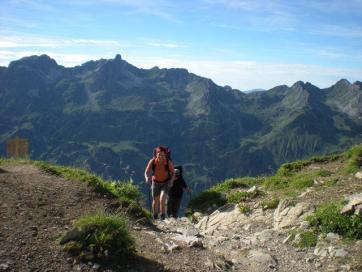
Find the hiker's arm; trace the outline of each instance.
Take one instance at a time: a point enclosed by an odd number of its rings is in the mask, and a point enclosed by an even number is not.
[[[148,173],[150,172],[151,168],[152,160],[150,160],[145,170],[144,174],[145,180],[146,182],[150,182],[150,177]]]

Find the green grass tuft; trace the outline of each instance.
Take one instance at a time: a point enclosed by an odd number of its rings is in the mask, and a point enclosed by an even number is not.
[[[242,188],[248,188],[249,186],[241,179],[229,179],[221,183],[220,183],[214,186],[213,189],[214,191],[221,192],[227,192],[231,190],[231,189]]]
[[[272,209],[273,209],[277,208],[280,201],[278,198],[273,198],[269,199],[266,199],[262,201],[260,202],[262,203],[260,203],[263,210]]]
[[[250,192],[242,191],[233,191],[229,194],[227,196],[227,203],[231,203],[236,204],[243,201],[250,199],[256,198],[258,196],[262,194],[261,191],[257,190],[255,190]]]
[[[332,155],[320,156],[315,156],[308,160],[298,160],[290,163],[286,163],[281,166],[278,170],[276,174],[276,175],[281,176],[288,176],[294,173],[299,171],[303,168],[314,163],[324,163],[334,161],[339,159],[343,156],[339,154],[330,154]]]
[[[291,233],[294,240],[293,244],[295,247],[304,248],[308,248],[316,246],[318,239],[317,233],[314,231],[297,231],[295,230],[291,232]]]
[[[307,217],[307,221],[313,226],[322,232],[325,233],[333,232],[349,238],[360,239],[362,238],[362,218],[356,215],[349,216],[347,215],[343,215],[339,212],[343,206],[343,202],[332,202],[321,205],[314,213],[314,214]]]
[[[241,213],[246,214],[246,215],[251,213],[251,209],[250,206],[244,203],[240,203],[239,202],[238,207]]]
[[[332,172],[327,170],[319,170],[317,173],[318,176],[323,177],[328,177],[332,175]]]
[[[300,170],[304,167],[311,164],[311,162],[309,161],[305,161],[300,160],[290,163],[286,163],[281,166],[278,170],[276,174],[278,176],[288,176]]]
[[[67,245],[67,249],[72,252],[77,254],[81,257],[88,253],[93,254],[95,258],[105,258],[109,256],[115,257],[120,256],[126,256],[135,252],[135,242],[128,231],[128,223],[125,217],[118,215],[95,215],[81,218],[75,222],[75,226],[79,231],[80,235],[73,239],[71,243]]]
[[[348,163],[346,168],[346,172],[349,173],[354,173],[358,171],[362,165],[362,144],[361,144],[353,147],[347,151],[345,153],[346,158],[348,159]]]
[[[327,180],[324,184],[326,187],[330,187],[334,186],[339,182],[339,178],[335,178]]]
[[[294,190],[301,190],[308,187],[313,186],[314,182],[314,178],[318,176],[318,172],[313,172],[305,173],[301,172],[303,173],[296,173],[289,176],[282,176],[278,175],[267,177],[264,178],[263,185],[266,188],[272,190],[289,190],[287,191]]]

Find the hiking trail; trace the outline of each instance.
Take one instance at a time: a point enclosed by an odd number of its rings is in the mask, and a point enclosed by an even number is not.
[[[93,188],[87,184],[46,174],[33,165],[6,164],[1,166],[0,177],[0,221],[0,271],[183,271],[292,271],[356,271],[349,263],[362,254],[362,240],[349,245],[339,243],[340,237],[336,234],[328,234],[323,243],[319,243],[315,248],[298,248],[291,245],[289,232],[284,227],[303,227],[304,217],[312,212],[318,200],[318,191],[306,191],[300,202],[292,204],[282,200],[276,210],[264,210],[256,203],[252,208],[252,212],[247,215],[241,212],[236,205],[227,205],[206,216],[200,216],[196,223],[192,223],[186,218],[158,220],[152,225],[143,225],[132,222],[130,226],[132,236],[136,239],[137,256],[124,260],[101,263],[91,259],[87,262],[79,262],[63,250],[58,241],[59,237],[66,231],[72,228],[73,222],[81,216],[103,212],[114,204],[114,199],[95,192]],[[350,187],[344,186],[341,192],[362,190],[362,180],[350,175]],[[338,190],[331,187],[331,193],[340,194]]]

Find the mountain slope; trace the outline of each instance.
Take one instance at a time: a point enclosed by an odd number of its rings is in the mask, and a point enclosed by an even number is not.
[[[259,174],[273,171],[283,162],[342,149],[354,143],[361,142],[362,125],[361,114],[361,82],[351,84],[343,80],[328,89],[321,89],[309,83],[298,82],[291,86],[279,86],[270,90],[246,94],[228,87],[219,87],[210,80],[193,74],[184,69],[140,69],[128,63],[118,55],[113,59],[90,61],[74,68],[64,68],[46,55],[23,58],[0,69],[0,153],[5,154],[5,141],[16,135],[30,139],[31,158],[46,160],[68,165],[84,167],[111,179],[126,179],[131,177],[139,183],[142,179],[144,168],[154,146],[164,144],[172,147],[174,163],[185,165],[187,179],[196,190],[200,190],[228,177]]]

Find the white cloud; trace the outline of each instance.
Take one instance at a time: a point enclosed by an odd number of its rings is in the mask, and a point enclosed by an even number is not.
[[[131,9],[135,12],[154,16],[162,18],[171,21],[177,22],[179,20],[173,15],[176,9],[176,5],[172,1],[162,0],[153,0],[151,1],[147,0],[62,0],[62,2],[71,5],[69,6],[76,5],[80,5],[87,6],[92,5],[92,6],[96,5],[120,6],[127,7]]]
[[[83,45],[88,46],[114,47],[120,46],[120,43],[118,41],[106,40],[79,39],[61,39],[55,38],[53,39],[49,38],[45,38],[33,36],[4,36],[0,38],[0,48],[28,48],[32,47],[47,48],[60,48]]]
[[[353,14],[357,14],[361,15],[362,5],[362,1],[360,0],[350,0],[346,1],[336,0],[331,0],[327,1],[323,0],[314,0],[312,1],[302,1],[299,3],[305,7],[305,8],[310,9],[314,9],[320,12],[325,13],[347,13],[348,15]]]
[[[362,28],[360,25],[356,26],[351,26],[331,25],[323,25],[318,27],[318,29],[314,29],[310,31],[313,34],[329,36],[335,37],[356,38],[362,38]]]
[[[38,11],[47,12],[52,11],[54,8],[54,6],[48,2],[44,1],[34,0],[14,0],[10,1],[11,4],[18,7],[24,7],[24,6]]]
[[[243,90],[258,88],[268,89],[276,86],[285,84],[290,85],[300,80],[309,82],[321,88],[329,87],[342,78],[346,78],[351,81],[361,80],[362,69],[348,69],[332,67],[328,67],[315,65],[277,63],[264,63],[252,61],[228,61],[190,60],[179,58],[128,58],[132,63],[143,68],[150,68],[157,65],[161,68],[179,67],[188,69],[189,71],[198,75],[212,79],[216,84],[223,85],[228,85]]]
[[[54,59],[60,65],[68,67],[73,67],[81,64],[90,60],[95,60],[103,58],[112,58],[115,56],[112,54],[106,54],[108,55],[103,54],[102,56],[98,55],[81,54],[65,53],[59,53],[48,51],[12,51],[0,50],[0,66],[6,66],[12,61],[17,60],[24,57],[35,55],[41,55],[45,54]]]
[[[155,47],[172,48],[177,48],[186,47],[183,45],[175,43],[161,42],[148,42],[147,44],[150,46]]]
[[[222,86],[228,85],[241,90],[246,90],[258,88],[269,89],[275,86],[282,85],[290,85],[300,80],[311,83],[321,88],[329,87],[341,78],[345,78],[352,82],[357,80],[361,80],[362,69],[344,68],[302,64],[274,63],[269,63],[253,61],[245,61],[241,60],[237,61],[209,60],[196,59],[175,55],[167,58],[161,57],[151,57],[143,56],[138,53],[133,56],[122,56],[130,63],[140,68],[148,69],[155,66],[162,68],[186,68],[188,71],[200,76],[210,78],[217,84]],[[114,58],[114,52],[95,54],[72,54],[53,52],[49,50],[31,51],[26,50],[22,51],[0,50],[0,65],[5,66],[11,61],[21,58],[25,56],[46,54],[57,61],[57,63],[68,67],[72,67],[83,63],[90,60],[96,60],[102,58]]]

